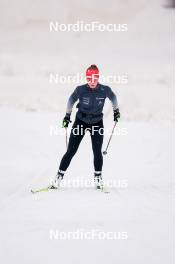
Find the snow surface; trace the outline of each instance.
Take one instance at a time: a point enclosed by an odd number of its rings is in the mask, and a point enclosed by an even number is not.
[[[157,0],[149,2],[145,0],[137,1],[90,1],[86,2],[78,1],[34,1],[22,0],[10,1],[0,0],[0,11],[1,36],[0,43],[0,152],[1,156],[0,165],[0,262],[4,264],[39,263],[129,263],[155,264],[174,263],[175,255],[174,250],[175,238],[174,226],[175,220],[174,205],[175,201],[174,158],[175,111],[174,98],[175,37],[174,32],[175,18],[174,9],[164,8],[165,2]],[[88,65],[94,62],[98,64],[103,75],[128,73],[128,85],[112,85],[113,89],[117,92],[122,116],[116,130],[126,132],[113,137],[108,155],[104,157],[104,167],[103,176],[106,181],[128,182],[126,187],[108,188],[110,193],[106,194],[84,187],[74,188],[66,187],[59,191],[31,195],[30,188],[45,187],[56,172],[61,158],[65,151],[65,135],[51,134],[52,128],[59,130],[68,96],[75,87],[71,84],[49,84],[49,72],[66,75],[84,71]],[[67,34],[49,33],[48,22],[53,19],[70,23],[79,20],[89,21],[94,20],[105,22],[128,23],[129,32],[116,34],[104,33],[73,33]],[[77,179],[86,181],[93,178],[93,160],[90,139],[87,135],[83,141],[77,154],[74,158],[66,175],[69,180]],[[50,230],[57,230],[65,232],[80,230],[86,232],[94,230],[105,232],[127,232],[127,239],[110,240],[96,239],[71,240],[50,239]],[[108,101],[104,111],[105,128],[113,127],[111,106]],[[103,148],[105,148],[108,138],[106,134]],[[94,48],[93,39],[98,48]]]

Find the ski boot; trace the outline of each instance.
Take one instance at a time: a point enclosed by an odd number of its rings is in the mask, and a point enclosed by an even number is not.
[[[53,180],[51,181],[51,185],[48,187],[51,189],[58,189],[60,186],[60,184],[63,178],[64,174],[64,172],[60,170],[59,170],[57,174]]]
[[[101,171],[95,171],[94,176],[94,181],[96,189],[103,189],[103,185]]]

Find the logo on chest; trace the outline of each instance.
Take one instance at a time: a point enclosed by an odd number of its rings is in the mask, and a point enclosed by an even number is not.
[[[97,104],[100,105],[104,103],[104,99],[106,98],[100,97],[96,97]]]
[[[82,100],[83,104],[88,105],[89,105],[90,101],[90,98],[88,97],[83,97]]]

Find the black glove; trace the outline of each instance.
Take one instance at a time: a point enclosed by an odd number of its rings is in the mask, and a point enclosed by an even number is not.
[[[115,109],[117,110],[114,110],[114,121],[117,122],[118,122],[119,117],[120,119],[120,114],[119,109]]]
[[[66,113],[66,115],[63,120],[62,123],[62,127],[67,128],[70,122],[71,122],[70,118],[70,114]]]

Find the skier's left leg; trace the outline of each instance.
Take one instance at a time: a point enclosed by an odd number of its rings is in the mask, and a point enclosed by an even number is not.
[[[92,146],[94,157],[94,180],[96,185],[100,187],[100,185],[102,181],[102,175],[103,157],[102,153],[103,135],[103,128],[104,130],[103,124],[103,120],[102,120],[97,123],[92,125],[91,134],[91,138]]]

